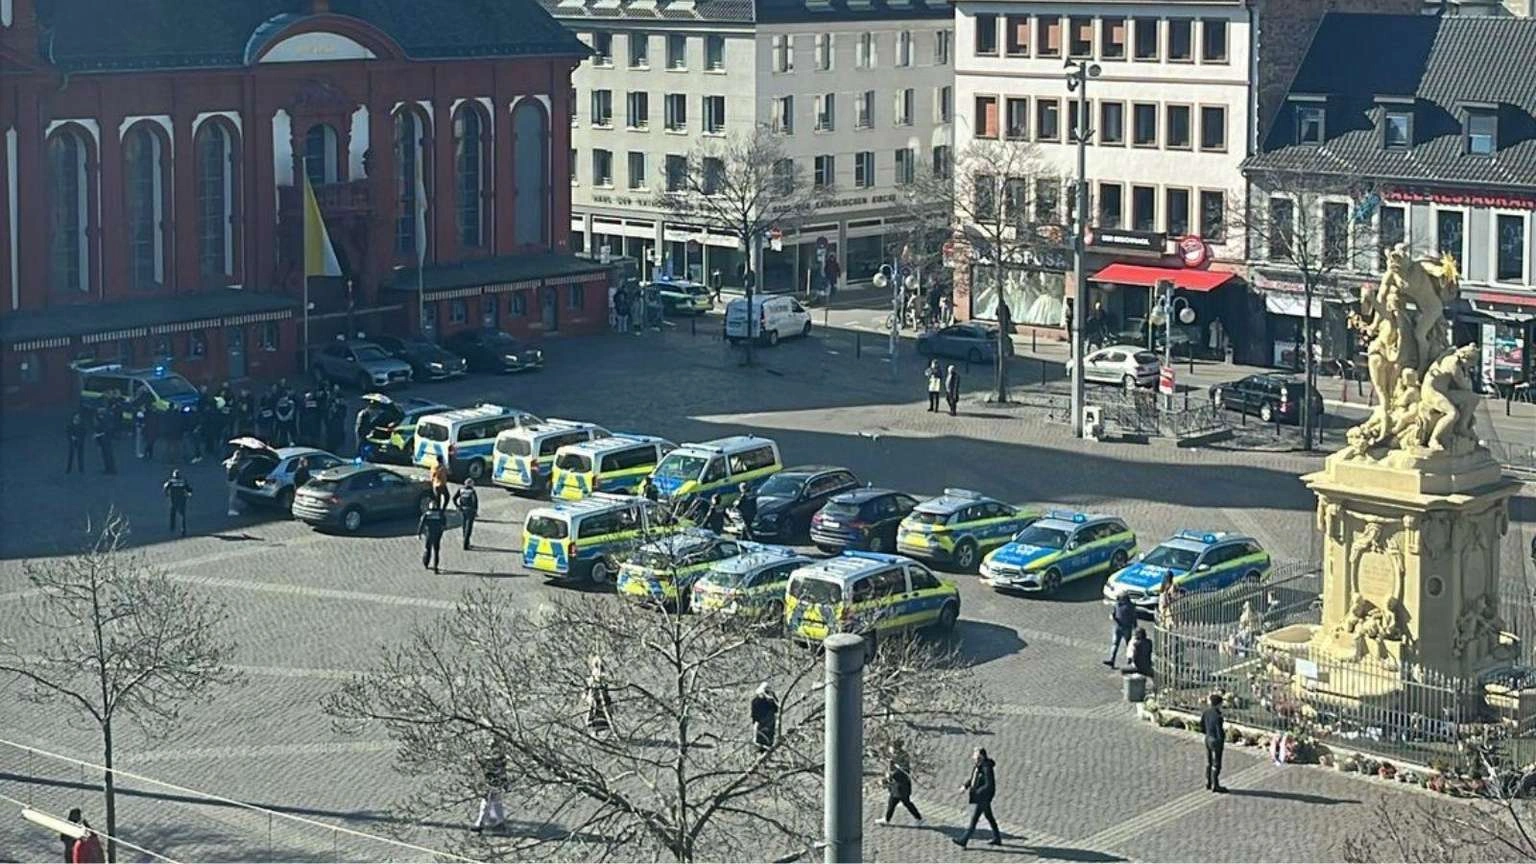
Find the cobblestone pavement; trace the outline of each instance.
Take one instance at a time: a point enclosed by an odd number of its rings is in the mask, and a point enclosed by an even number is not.
[[[0,610],[28,590],[22,560],[55,554],[79,540],[86,517],[116,505],[133,520],[135,545],[176,577],[229,604],[247,685],[191,712],[188,723],[168,741],[119,733],[118,763],[128,771],[366,833],[402,833],[426,843],[457,825],[403,826],[391,821],[389,803],[409,793],[409,783],[391,769],[391,748],[376,730],[353,738],[336,732],[320,713],[317,700],[413,624],[444,613],[467,586],[486,587],[535,606],[557,590],[514,571],[520,524],[532,502],[488,491],[470,554],[447,542],[441,577],[418,570],[412,524],[383,525],[357,538],[326,536],[265,513],[226,518],[219,467],[207,462],[184,469],[196,487],[187,539],[167,535],[159,487],[169,466],[120,458],[122,474],[63,477],[57,430],[42,427],[9,437],[0,454],[6,509],[0,512]],[[1013,500],[1114,512],[1125,516],[1146,544],[1180,528],[1230,529],[1253,533],[1281,558],[1304,561],[1314,547],[1311,498],[1297,478],[1319,461],[1290,453],[1076,442],[1036,411],[993,408],[972,392],[957,418],[924,411],[918,361],[889,364],[837,334],[785,342],[745,369],[718,339],[718,322],[707,318],[643,336],[610,336],[547,345],[550,369],[538,375],[464,380],[415,390],[451,403],[490,398],[550,416],[577,417],[682,441],[752,430],[778,439],[787,462],[845,464],[865,479],[923,494],[961,485]],[[956,860],[949,839],[963,822],[966,753],[980,742],[999,760],[998,814],[1009,838],[1001,849],[974,844],[965,857],[1017,856],[1077,860],[1327,860],[1337,857],[1339,837],[1360,825],[1374,796],[1399,791],[1307,767],[1276,769],[1250,751],[1229,750],[1229,785],[1243,794],[1213,796],[1199,788],[1203,755],[1197,741],[1139,724],[1121,698],[1121,677],[1100,665],[1110,632],[1096,584],[1079,585],[1057,600],[1035,601],[997,596],[962,576],[963,611],[958,633],[1000,718],[986,740],[946,739],[944,769],[919,783],[915,798],[929,820],[924,827],[875,826],[884,799],[866,801],[866,856],[876,860]],[[127,838],[181,860],[395,860],[422,857],[320,826],[294,825],[127,778],[120,825]],[[99,798],[80,791],[96,779],[76,769],[0,747],[0,792],[60,813],[77,804],[99,816]],[[86,760],[97,758],[99,744],[63,707],[43,709],[0,698],[0,736]],[[37,860],[56,853],[55,839],[10,818],[0,821],[0,859]],[[1529,543],[1529,492],[1508,543]],[[18,636],[19,621],[0,614],[0,636]],[[984,372],[966,377],[966,388],[985,389]]]

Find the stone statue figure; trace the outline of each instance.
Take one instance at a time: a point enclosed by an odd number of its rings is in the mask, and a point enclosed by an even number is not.
[[[1469,344],[1448,352],[1430,365],[1425,374],[1420,396],[1419,419],[1425,431],[1425,442],[1430,449],[1463,452],[1478,445],[1473,425],[1478,398],[1472,387],[1472,373],[1477,357],[1477,348]]]

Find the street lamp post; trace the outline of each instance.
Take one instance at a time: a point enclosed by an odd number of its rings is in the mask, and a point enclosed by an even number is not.
[[[1074,437],[1081,438],[1085,435],[1083,412],[1085,399],[1083,376],[1083,322],[1085,315],[1085,247],[1088,224],[1088,188],[1086,174],[1086,146],[1091,133],[1088,121],[1088,104],[1086,90],[1088,79],[1099,75],[1101,70],[1097,64],[1070,60],[1065,61],[1068,91],[1077,95],[1077,120],[1075,132],[1077,152],[1073,233],[1074,272],[1070,321],[1071,381],[1071,420]]]
[[[1162,296],[1149,317],[1154,326],[1161,324],[1165,327],[1164,368],[1172,370],[1172,330],[1175,317],[1182,323],[1187,325],[1194,322],[1196,315],[1189,301],[1185,298],[1174,296],[1174,283],[1160,279],[1159,286],[1162,290]],[[1174,393],[1171,391],[1165,394],[1167,407],[1172,409]],[[1148,328],[1150,337],[1152,328]]]

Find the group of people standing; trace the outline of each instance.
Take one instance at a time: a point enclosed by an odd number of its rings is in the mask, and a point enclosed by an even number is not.
[[[941,370],[938,360],[931,360],[925,372],[927,384],[928,412],[939,412],[940,397],[947,403],[950,416],[956,416],[960,393],[959,375],[956,366],[952,364],[948,365],[947,370]]]

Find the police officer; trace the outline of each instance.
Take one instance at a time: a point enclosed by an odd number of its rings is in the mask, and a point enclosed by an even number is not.
[[[299,443],[306,446],[310,446],[319,441],[319,432],[323,418],[318,391],[320,384],[305,391],[299,401],[297,426]]]
[[[297,423],[298,403],[293,394],[287,387],[281,387],[274,402],[275,442],[281,446],[293,446],[297,437]]]
[[[418,526],[418,536],[424,538],[424,547],[422,562],[424,568],[430,567],[434,573],[439,573],[440,551],[442,538],[447,522],[446,514],[441,505],[434,499],[431,508],[422,514]]]
[[[472,548],[471,538],[478,507],[478,498],[473,478],[466,478],[463,484],[454,496],[454,504],[461,514],[463,537],[463,549],[467,551]]]
[[[726,507],[720,494],[716,493],[709,500],[703,519],[703,528],[717,534],[723,533],[726,513]]]
[[[183,477],[179,469],[173,469],[169,478],[163,485],[163,492],[169,502],[169,530],[175,532],[179,516],[181,528],[181,536],[185,537],[187,533],[186,522],[186,503],[192,492],[192,487]]]
[[[372,402],[365,401],[363,406],[357,413],[355,423],[356,453],[359,458],[366,458],[365,449],[367,445],[367,438],[373,429],[377,419],[377,413]]]
[[[68,446],[68,458],[66,470],[66,474],[73,472],[77,465],[81,473],[85,473],[84,456],[84,446],[88,431],[84,415],[81,411],[76,411],[71,417],[66,427],[66,434]]]
[[[113,405],[110,401],[105,409],[97,413],[93,430],[93,437],[99,449],[104,473],[109,474],[116,474],[112,437],[114,432]]]
[[[258,405],[255,426],[256,437],[266,440],[274,438],[275,416],[274,412],[277,399],[278,389],[276,385],[271,385],[261,396]]]
[[[736,505],[742,524],[742,538],[746,540],[752,540],[752,527],[757,511],[757,500],[756,495],[745,481],[738,486],[740,495],[737,501]]]
[[[643,497],[652,502],[657,502],[659,499],[659,494],[651,477],[648,474],[641,482],[640,492]]]
[[[325,449],[330,452],[339,455],[345,443],[346,406],[344,400],[338,394],[327,399],[327,407],[325,421]]]
[[[201,414],[202,450],[201,457],[210,457],[219,452],[221,440],[225,440],[227,436],[223,435],[227,415],[222,409],[224,404],[221,396],[209,392],[205,385],[201,390],[201,396],[199,407]]]
[[[254,423],[256,415],[256,402],[255,398],[248,388],[242,388],[234,402],[234,409],[232,413],[232,431],[231,438],[254,433]]]

